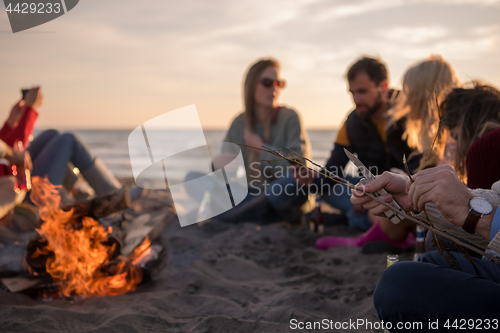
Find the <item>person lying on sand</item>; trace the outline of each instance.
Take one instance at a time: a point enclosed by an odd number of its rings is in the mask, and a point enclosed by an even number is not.
[[[40,87],[28,91],[24,99],[14,105],[4,126],[0,131],[0,151],[6,163],[2,164],[0,168],[0,176],[11,176],[1,180],[7,183],[2,188],[7,190],[5,197],[0,204],[6,215],[19,201],[19,197],[27,196],[25,200],[29,203],[29,193],[24,190],[14,197],[10,192],[14,192],[14,187],[7,184],[8,183],[13,185],[15,181],[12,176],[12,170],[11,165],[17,165],[17,172],[23,174],[25,169],[30,169],[33,176],[47,176],[52,185],[62,185],[68,171],[68,162],[77,167],[96,195],[103,195],[123,187],[122,185],[100,160],[94,157],[83,143],[72,133],[60,133],[56,130],[48,130],[41,133],[30,144],[29,139],[32,134],[36,119],[44,97]],[[130,193],[133,200],[142,193],[142,188],[136,188]]]

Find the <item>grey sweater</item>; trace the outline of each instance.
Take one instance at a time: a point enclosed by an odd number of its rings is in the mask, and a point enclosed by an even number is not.
[[[295,110],[285,107],[281,107],[277,115],[275,123],[271,124],[269,139],[264,145],[274,150],[281,150],[288,148],[311,159],[311,148],[307,133],[302,123],[300,116]],[[263,160],[275,160],[280,159],[276,156],[262,151],[259,156],[260,164],[260,170],[263,171],[263,178],[268,182],[285,175],[283,174],[290,165],[289,161],[283,160],[269,162],[263,162]],[[245,144],[244,135],[244,130],[246,126],[246,122],[244,113],[240,113],[233,121],[228,131],[224,141],[239,144]],[[245,147],[241,147],[248,174],[249,149]],[[264,128],[264,125],[255,125],[254,132],[262,137]],[[229,152],[237,154],[237,149]]]

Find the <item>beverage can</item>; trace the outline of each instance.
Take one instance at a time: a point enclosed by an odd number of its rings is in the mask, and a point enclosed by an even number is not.
[[[399,256],[397,255],[387,255],[387,267],[388,267],[398,262],[399,262]]]

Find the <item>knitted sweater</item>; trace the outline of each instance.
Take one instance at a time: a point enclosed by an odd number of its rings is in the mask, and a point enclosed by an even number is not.
[[[500,155],[500,129],[495,129],[485,134],[473,142],[467,152],[466,158],[467,184],[470,189],[480,188],[488,188],[496,181],[500,179],[500,158],[497,157]]]
[[[281,150],[288,148],[308,158],[311,158],[311,148],[307,133],[302,123],[300,116],[295,110],[285,107],[280,107],[275,119],[271,124],[269,142],[264,143],[265,146],[274,150]],[[264,162],[260,162],[260,168],[265,180],[270,181],[283,176],[283,172],[291,165],[287,160],[279,160],[279,158],[267,152],[261,151],[259,158],[260,161],[267,160],[274,160],[270,163]],[[224,140],[226,142],[231,142],[237,144],[245,144],[244,133],[246,122],[244,113],[240,113],[233,121]],[[248,148],[240,146],[246,162],[250,153]],[[262,137],[263,133],[263,125],[256,125],[254,131]],[[240,151],[230,151],[236,154]],[[247,164],[247,172],[249,167]]]
[[[466,232],[459,226],[450,223],[443,217],[434,203],[426,203],[426,210],[435,227],[450,234],[460,238],[465,239],[484,248],[495,251],[497,254],[500,253],[500,232],[496,234],[494,238],[490,241],[478,234],[470,234]],[[469,191],[475,196],[481,197],[493,204],[500,204],[500,181],[498,181],[492,185],[491,190],[477,189]],[[422,212],[416,217],[421,220],[426,220],[424,212]]]

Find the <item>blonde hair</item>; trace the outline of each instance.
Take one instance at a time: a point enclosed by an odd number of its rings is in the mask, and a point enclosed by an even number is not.
[[[459,87],[460,83],[452,66],[439,55],[431,55],[430,57],[414,65],[407,70],[404,76],[403,83],[403,92],[396,102],[395,106],[389,112],[390,119],[390,124],[396,122],[406,116],[406,128],[403,138],[407,140],[408,145],[424,155],[421,161],[421,167],[423,167],[424,162],[428,165],[436,164],[443,156],[446,140],[448,135],[447,131],[439,131],[439,105],[453,88]],[[436,142],[431,156],[426,163],[425,160],[431,149],[432,143],[436,137]]]

